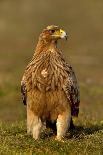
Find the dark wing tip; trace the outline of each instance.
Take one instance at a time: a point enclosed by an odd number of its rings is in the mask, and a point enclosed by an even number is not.
[[[27,96],[26,98],[27,94],[26,87],[24,83],[22,83],[21,86],[21,88],[22,100],[24,104],[25,106],[26,104],[26,100]]]

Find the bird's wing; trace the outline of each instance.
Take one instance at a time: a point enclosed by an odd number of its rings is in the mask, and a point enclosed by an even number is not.
[[[26,83],[25,79],[25,75],[23,75],[21,82],[21,88],[22,100],[24,104],[25,105],[26,105],[27,95]]]
[[[79,110],[80,96],[79,88],[77,80],[74,72],[72,68],[72,67],[67,64],[66,63],[65,69],[66,67],[66,71],[68,74],[68,76],[64,84],[63,88],[66,95],[68,99],[71,104],[71,115],[74,116],[78,116]]]

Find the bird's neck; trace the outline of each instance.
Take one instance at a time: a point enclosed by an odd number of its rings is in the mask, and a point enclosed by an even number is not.
[[[53,40],[45,40],[39,39],[38,43],[36,47],[35,53],[45,52],[49,50],[50,49],[56,49],[57,47],[57,41]]]

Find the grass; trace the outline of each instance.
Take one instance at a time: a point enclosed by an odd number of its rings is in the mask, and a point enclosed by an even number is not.
[[[49,155],[60,155],[58,154],[65,155],[92,155],[102,155],[103,153],[103,124],[101,123],[97,123],[97,121],[94,125],[92,122],[85,122],[85,125],[83,126],[78,125],[75,130],[70,132],[71,133],[67,133],[66,137],[64,140],[64,142],[59,142],[55,140],[54,141],[54,136],[51,130],[47,130],[43,131],[41,135],[41,139],[37,141],[34,141],[34,140],[31,136],[27,135],[26,130],[25,122],[21,122],[17,123],[14,123],[9,125],[0,123],[0,154],[3,155]]]

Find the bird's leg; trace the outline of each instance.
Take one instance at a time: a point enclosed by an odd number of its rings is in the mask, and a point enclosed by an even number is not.
[[[33,113],[33,112],[29,107],[28,105],[27,108],[27,132],[28,134],[32,134],[34,139],[37,140],[39,138],[42,125],[41,119]]]
[[[35,140],[39,139],[42,126],[42,124],[41,119],[37,116],[35,116],[33,122],[33,137]]]
[[[32,134],[33,127],[34,113],[33,112],[27,104],[27,132],[28,134]]]
[[[64,112],[63,113],[58,115],[57,121],[56,126],[57,124],[57,135],[56,139],[58,140],[62,140],[62,139],[65,135],[70,125],[71,116],[71,112],[66,112],[68,111]]]
[[[54,133],[55,131],[56,133],[56,122],[46,121],[46,127],[52,129]],[[71,116],[70,127],[69,126],[68,131],[70,129],[71,130],[75,129],[75,126],[73,122],[72,118]]]

